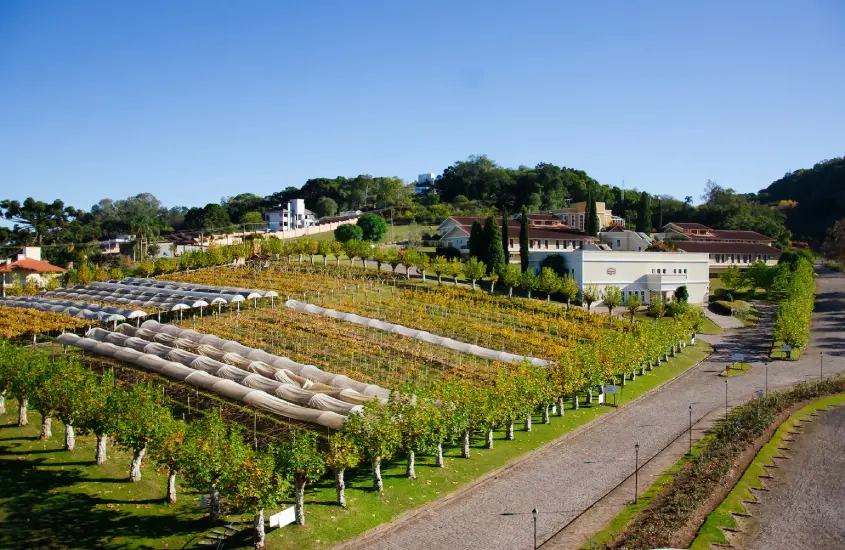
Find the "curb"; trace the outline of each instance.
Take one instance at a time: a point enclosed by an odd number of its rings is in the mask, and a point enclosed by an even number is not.
[[[600,424],[615,416],[621,410],[663,389],[667,386],[683,378],[712,356],[715,351],[712,351],[678,375],[662,383],[645,393],[602,415],[597,418],[578,427],[543,445],[525,453],[511,462],[499,468],[486,473],[453,492],[438,499],[432,501],[416,509],[405,512],[386,523],[381,524],[348,541],[332,546],[330,550],[345,550],[362,546],[385,533],[398,528],[421,514],[433,511],[438,509],[455,499],[461,497],[490,479],[504,473],[541,453],[546,450],[557,446],[580,434],[584,431]]]

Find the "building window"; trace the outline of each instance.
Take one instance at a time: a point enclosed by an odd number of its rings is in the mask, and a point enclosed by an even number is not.
[[[549,245],[549,243],[548,239],[545,239],[544,242],[544,248],[547,249],[548,249]]]
[[[616,242],[616,247],[619,248],[621,247],[621,242],[618,238]]]
[[[514,241],[513,239],[509,239],[509,248],[513,248],[514,246]]]
[[[560,249],[561,248],[561,244],[560,240],[555,240],[556,248],[556,249]]]

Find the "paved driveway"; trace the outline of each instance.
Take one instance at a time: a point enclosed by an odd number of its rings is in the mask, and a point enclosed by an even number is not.
[[[531,510],[536,507],[540,513],[537,526],[540,543],[551,538],[582,510],[594,503],[630,475],[633,469],[634,445],[640,443],[640,460],[650,459],[688,428],[688,407],[692,403],[694,422],[725,405],[725,379],[718,376],[733,353],[744,353],[752,368],[748,373],[728,380],[728,399],[732,406],[743,402],[766,387],[765,364],[769,343],[771,311],[764,313],[761,325],[755,328],[730,330],[711,339],[717,349],[712,359],[697,366],[661,389],[631,404],[574,436],[550,445],[537,454],[479,485],[372,536],[355,540],[347,547],[400,550],[444,548],[457,549],[529,549],[533,544]],[[825,352],[824,373],[845,373],[845,275],[825,271],[817,280],[817,307],[813,317],[812,340],[799,362],[772,362],[768,368],[768,389],[774,390],[819,377],[820,352]]]

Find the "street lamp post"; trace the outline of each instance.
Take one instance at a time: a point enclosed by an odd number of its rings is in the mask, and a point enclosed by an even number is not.
[[[767,398],[768,394],[768,363],[766,363],[765,366],[765,395]]]
[[[534,547],[535,550],[538,548],[537,543],[537,522],[538,512],[536,508],[532,509],[533,525]]]
[[[692,405],[690,405],[689,408],[689,454],[691,457],[692,453],[692,437],[691,433],[692,425]]]
[[[728,382],[729,381],[725,380],[725,402],[726,418],[727,420],[728,412]]]
[[[638,457],[639,443],[635,443],[635,495],[634,504],[636,504],[638,500]]]

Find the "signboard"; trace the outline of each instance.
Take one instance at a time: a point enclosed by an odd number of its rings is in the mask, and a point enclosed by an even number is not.
[[[744,355],[742,354],[732,354],[731,359],[734,363],[738,362],[740,363],[744,361]]]
[[[612,276],[616,274],[616,269],[612,267],[611,267],[606,270],[607,275],[608,275]]]
[[[269,517],[269,524],[271,528],[282,527],[295,522],[295,507],[289,507]]]
[[[788,345],[783,345],[781,346],[780,347],[780,351],[790,352],[792,350],[792,346]]]
[[[605,385],[602,387],[604,393],[613,394],[618,394],[619,392],[619,386],[617,385]]]
[[[207,506],[209,505],[207,496],[205,495],[201,495],[201,503],[200,501],[201,506]]]

